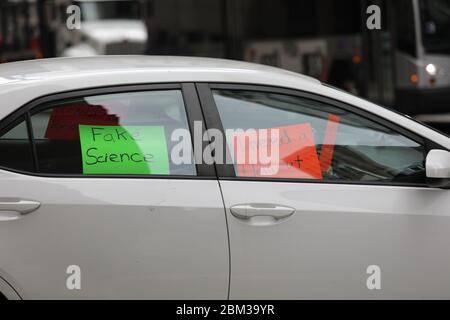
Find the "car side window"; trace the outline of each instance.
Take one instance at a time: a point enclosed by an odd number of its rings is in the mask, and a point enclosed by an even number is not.
[[[56,101],[38,106],[30,111],[30,129],[24,115],[20,123],[0,133],[0,167],[24,171],[51,174],[110,175],[156,175],[195,176],[197,173],[192,154],[183,155],[183,161],[172,160],[171,152],[179,140],[172,139],[173,130],[185,130],[185,139],[190,138],[189,127],[181,90],[169,89],[86,96]],[[192,161],[186,161],[190,156]]]
[[[329,104],[306,98],[276,93],[240,90],[213,90],[213,94],[226,135],[229,149],[232,155],[236,176],[245,177],[296,179],[308,179],[330,181],[372,182],[425,183],[425,146],[387,127],[369,119]],[[262,161],[261,155],[265,155],[266,159]],[[277,163],[276,169],[272,164]],[[272,159],[270,164],[267,159]]]
[[[33,171],[34,169],[32,149],[28,134],[27,125],[25,120],[22,116],[18,122],[7,128],[0,134],[0,167],[21,171]]]
[[[88,174],[159,175],[197,175],[194,162],[178,164],[172,162],[170,153],[174,143],[171,138],[172,132],[177,129],[189,130],[182,94],[180,90],[155,90],[90,96],[53,102],[40,108],[42,111],[32,114],[31,119],[39,171],[43,173],[60,174]]]

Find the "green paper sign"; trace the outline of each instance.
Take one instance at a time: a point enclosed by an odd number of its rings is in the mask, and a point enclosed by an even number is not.
[[[164,126],[109,126],[79,125],[79,131],[82,154],[83,170],[83,174],[169,174],[169,162]]]

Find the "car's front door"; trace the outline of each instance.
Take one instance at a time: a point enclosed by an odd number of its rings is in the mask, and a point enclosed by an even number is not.
[[[288,90],[252,86],[210,85],[199,85],[202,101],[212,118],[219,117],[226,133],[233,166],[224,165],[219,168],[220,182],[228,218],[232,264],[230,290],[230,299],[367,298],[450,298],[450,191],[430,188],[425,185],[424,159],[427,151],[423,139],[354,108],[323,98]],[[262,155],[272,160],[263,162]]]
[[[18,119],[2,132],[0,142],[0,274],[26,298],[83,298],[226,299],[228,292],[229,261],[227,232],[222,199],[213,168],[193,164],[189,148],[182,154],[172,152],[182,136],[189,139],[189,128],[195,120],[201,121],[201,112],[193,84],[179,85],[137,86],[94,90],[60,95],[37,102],[24,111],[24,117]],[[32,136],[28,137],[27,122]],[[184,141],[188,147],[192,141]]]

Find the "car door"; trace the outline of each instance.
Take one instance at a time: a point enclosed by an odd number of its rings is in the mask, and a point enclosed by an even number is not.
[[[225,164],[219,167],[220,183],[228,218],[232,266],[231,270],[230,299],[391,298],[450,298],[450,191],[426,187],[424,163],[428,144],[424,139],[372,114],[333,100],[291,90],[266,87],[217,84],[200,84],[198,88],[211,126],[217,125],[227,137],[229,155],[233,165]],[[261,157],[267,156],[274,161],[263,161]]]
[[[38,99],[1,122],[0,149],[0,276],[13,285],[23,298],[102,299],[119,298],[134,299],[226,299],[228,294],[229,258],[227,231],[222,198],[213,167],[193,163],[189,128],[197,121],[203,121],[194,84],[169,84],[165,85],[142,85],[97,89],[66,93]],[[177,146],[185,155],[172,152]],[[178,146],[184,136],[184,150]]]

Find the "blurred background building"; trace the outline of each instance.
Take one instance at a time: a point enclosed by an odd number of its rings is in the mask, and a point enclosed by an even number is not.
[[[11,0],[1,0],[0,5],[0,61],[4,62],[45,57],[78,56],[105,54],[132,54],[205,56],[244,60],[271,65],[310,75],[322,81],[371,100],[394,108],[428,122],[440,129],[449,132],[450,112],[450,1],[445,0],[261,0]],[[366,24],[368,17],[367,8],[376,4],[381,10],[381,30],[370,30]],[[77,5],[81,10],[81,29],[70,30],[66,25],[70,14],[66,12],[70,5]]]

